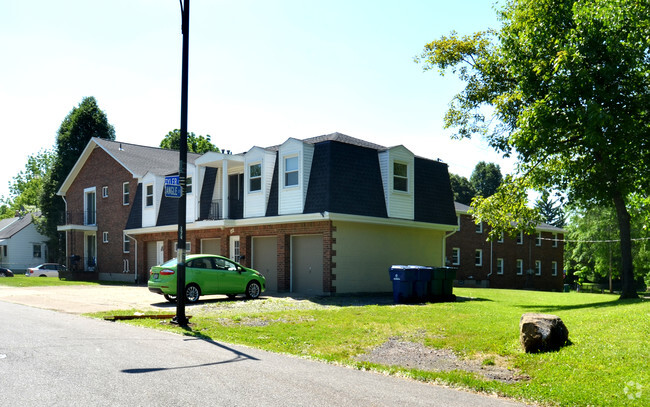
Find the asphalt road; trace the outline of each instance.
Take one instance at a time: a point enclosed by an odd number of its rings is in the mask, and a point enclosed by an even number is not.
[[[149,406],[153,405],[182,406],[214,405],[221,406],[454,406],[515,406],[519,404],[496,398],[328,364],[174,334],[0,301],[0,405],[12,406]]]

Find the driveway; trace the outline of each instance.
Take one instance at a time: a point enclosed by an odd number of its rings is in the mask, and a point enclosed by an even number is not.
[[[175,305],[166,302],[162,296],[149,292],[147,287],[141,286],[80,285],[73,286],[52,286],[23,288],[17,287],[0,286],[0,300],[25,305],[75,314],[125,309],[156,310],[168,309],[171,311],[175,310]]]

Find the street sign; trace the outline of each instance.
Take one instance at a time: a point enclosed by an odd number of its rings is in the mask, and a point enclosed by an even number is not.
[[[166,176],[165,178],[164,193],[165,197],[174,198],[181,198],[182,192],[182,188],[180,184],[179,176]]]

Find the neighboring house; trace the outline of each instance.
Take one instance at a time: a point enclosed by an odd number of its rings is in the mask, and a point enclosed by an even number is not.
[[[33,222],[33,217],[39,217],[40,213],[33,214],[29,213],[22,216],[0,220],[0,266],[19,272],[43,263],[47,261],[47,238],[38,232]]]
[[[192,185],[187,194],[187,248],[190,253],[211,253],[224,255],[264,273],[269,291],[321,294],[353,292],[385,292],[393,289],[387,272],[392,264],[444,265],[444,236],[457,228],[447,164],[416,156],[403,146],[387,148],[341,134],[335,133],[303,140],[290,138],[280,145],[265,148],[255,147],[242,154],[207,153],[201,156],[192,153],[188,158],[188,176],[192,176]],[[176,256],[178,199],[164,197],[164,176],[178,174],[178,152],[98,139],[92,139],[58,193],[64,197],[69,214],[79,213],[79,220],[60,226],[59,230],[66,232],[68,256],[79,254],[86,271],[92,259],[93,269],[102,278],[118,278],[119,274],[140,282],[147,281],[149,267]],[[108,187],[107,198],[102,198],[104,187]],[[122,190],[128,184],[128,198]]]
[[[468,212],[471,207],[455,202],[458,219],[458,230],[446,240],[447,265],[458,268],[457,284],[461,286],[474,286],[500,288],[551,290],[561,291],[563,287],[563,278],[564,230],[547,224],[537,225],[535,235],[527,235],[520,233],[514,236],[505,235],[494,241],[487,241],[489,226],[481,223],[476,224]]]

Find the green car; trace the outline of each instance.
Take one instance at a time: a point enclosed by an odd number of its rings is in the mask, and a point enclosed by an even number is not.
[[[201,295],[226,294],[230,299],[239,294],[245,294],[248,299],[257,299],[265,289],[265,277],[255,270],[243,266],[227,258],[218,255],[200,254],[186,256],[186,274],[185,278],[186,284],[185,295],[188,303],[195,303]],[[163,295],[169,302],[175,302],[177,293],[177,259],[173,258],[162,265],[151,267],[148,285],[149,291]]]

